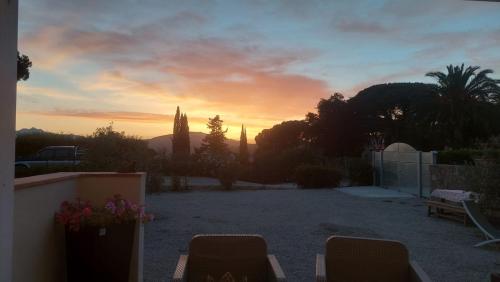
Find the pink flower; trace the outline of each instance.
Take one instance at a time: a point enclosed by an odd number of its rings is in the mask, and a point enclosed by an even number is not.
[[[92,211],[90,207],[85,207],[82,212],[84,217],[89,217],[92,213]]]
[[[145,213],[144,207],[131,202],[116,194],[114,197],[106,200],[104,206],[97,207],[93,207],[89,201],[84,201],[78,198],[72,202],[65,201],[61,203],[60,211],[55,214],[55,220],[59,223],[65,226],[72,231],[79,231],[83,226],[99,224],[105,224],[103,225],[118,223],[134,221],[136,220],[143,223],[153,220],[153,215]]]

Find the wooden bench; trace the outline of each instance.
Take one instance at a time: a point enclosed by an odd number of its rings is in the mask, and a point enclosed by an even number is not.
[[[459,221],[464,223],[466,226],[468,222],[468,216],[464,208],[460,205],[448,203],[443,201],[435,200],[427,200],[428,212],[428,216],[435,215],[439,217],[446,218]]]

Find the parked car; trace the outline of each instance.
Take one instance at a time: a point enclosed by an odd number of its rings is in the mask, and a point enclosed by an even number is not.
[[[81,163],[81,158],[84,154],[86,152],[77,146],[49,146],[40,150],[33,156],[22,158],[16,159],[15,164],[16,168],[24,168],[53,167],[64,167],[75,166]]]

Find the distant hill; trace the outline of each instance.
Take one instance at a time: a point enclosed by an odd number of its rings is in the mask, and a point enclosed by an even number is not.
[[[16,131],[16,135],[18,136],[29,135],[40,134],[49,133],[45,131],[44,130],[32,127],[33,128],[24,128]]]
[[[164,150],[168,153],[172,152],[171,151],[172,143],[171,144],[172,138],[172,134],[164,135],[152,138],[153,139],[148,140],[148,146],[156,151],[160,151]],[[199,132],[190,132],[191,152],[194,152],[194,148],[198,148],[201,144],[203,139],[207,134]],[[239,149],[239,140],[228,139],[226,142],[228,146],[231,151],[237,153]],[[252,156],[256,148],[256,144],[248,144],[249,152]]]

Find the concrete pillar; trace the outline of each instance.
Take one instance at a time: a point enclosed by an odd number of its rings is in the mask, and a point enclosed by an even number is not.
[[[12,257],[13,235],[14,175],[15,145],[16,90],[17,76],[17,37],[18,15],[18,0],[0,0],[0,149],[0,255],[0,281],[12,281]]]

